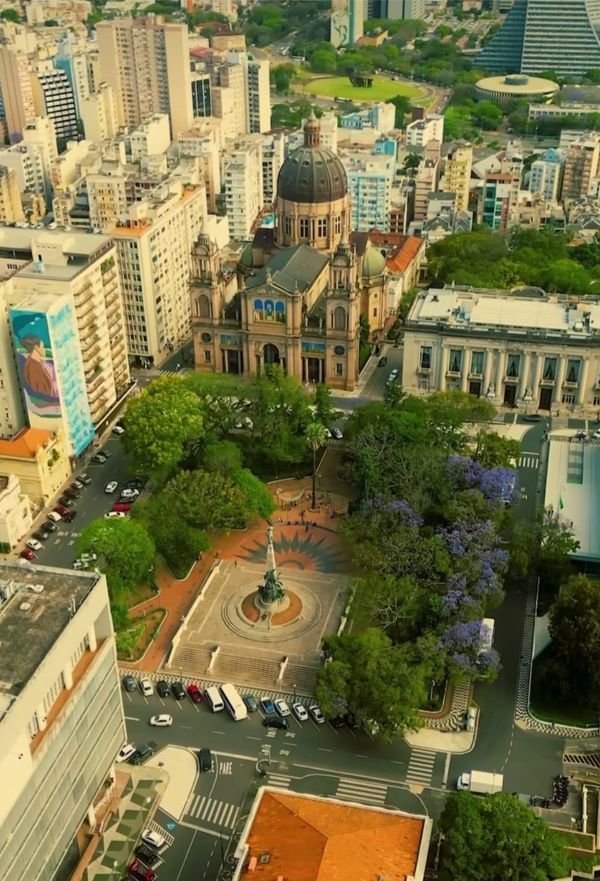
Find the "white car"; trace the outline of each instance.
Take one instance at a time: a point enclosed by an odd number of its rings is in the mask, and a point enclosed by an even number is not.
[[[58,512],[54,511],[50,511],[47,515],[48,520],[55,523],[62,521],[62,518]]]
[[[118,482],[113,480],[108,483],[105,488],[105,493],[110,494],[114,493],[117,489],[118,485]]]
[[[118,436],[124,434],[125,430],[122,426],[116,425],[115,425],[112,430],[112,434]]]
[[[395,382],[399,374],[399,370],[397,369],[393,369],[389,375],[387,381],[388,384],[391,384]]]
[[[159,714],[151,717],[149,721],[149,725],[156,727],[169,727],[173,724],[173,719],[171,715],[165,714]]]
[[[339,428],[335,426],[331,429],[332,436],[336,439],[343,439],[343,434],[340,428]]]
[[[152,684],[150,680],[145,678],[140,681],[140,688],[144,696],[150,696],[154,694],[154,689]]]
[[[312,704],[308,709],[309,714],[312,718],[315,723],[320,724],[324,724],[325,719],[320,708],[317,704]]]
[[[121,491],[121,498],[126,499],[136,499],[140,494],[139,490],[130,488],[126,488]]]
[[[127,761],[136,751],[136,747],[132,744],[128,743],[121,749],[116,759],[116,762],[119,763]]]
[[[274,703],[277,713],[282,717],[290,716],[291,712],[290,708],[286,701],[282,699],[275,699]]]
[[[292,705],[292,710],[295,716],[300,722],[307,721],[309,717],[307,712],[303,704],[297,702]]]
[[[126,518],[127,516],[128,515],[124,512],[116,511],[110,511],[103,516],[106,518]]]
[[[72,567],[75,570],[80,570],[85,568],[87,564],[83,561],[80,559],[78,559],[73,562]]]
[[[79,559],[86,563],[88,562],[97,561],[97,558],[98,559],[96,554],[92,552],[85,552],[81,554]]]
[[[162,848],[165,844],[165,840],[162,836],[150,829],[145,829],[141,834],[141,838],[143,842],[147,844],[156,849]]]
[[[25,543],[27,547],[34,551],[39,551],[43,549],[42,543],[36,539],[32,538]]]

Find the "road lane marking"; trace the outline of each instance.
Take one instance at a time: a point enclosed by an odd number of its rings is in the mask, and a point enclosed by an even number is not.
[[[360,754],[353,754],[357,757],[363,758],[368,760],[369,756]]]
[[[320,751],[331,752],[334,750],[327,748],[318,747],[319,752]]]
[[[247,739],[250,739],[255,741],[259,741],[263,738],[252,736],[247,736]]]
[[[142,720],[136,717],[125,716],[125,719],[128,721],[140,721]]]
[[[252,755],[234,754],[227,752],[219,751],[214,751],[214,755],[221,757],[231,758],[254,762],[256,761],[256,756]]]

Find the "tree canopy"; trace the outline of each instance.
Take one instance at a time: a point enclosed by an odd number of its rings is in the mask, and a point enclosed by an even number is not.
[[[117,600],[142,581],[148,579],[153,563],[155,551],[154,543],[144,528],[137,522],[127,519],[116,518],[96,520],[86,527],[76,541],[76,550],[79,556],[83,553],[94,553],[98,557],[95,566],[106,575],[111,599]]]
[[[578,700],[582,706],[597,709],[600,705],[600,582],[583,575],[572,576],[564,585],[549,611],[549,631],[553,641],[553,656],[556,662],[554,671],[557,689],[572,700]]]
[[[541,818],[537,817],[529,807],[511,794],[499,793],[482,797],[467,792],[449,793],[440,821],[440,830],[443,836],[438,873],[439,881],[519,881],[545,881],[567,875],[568,865],[564,848],[556,835]]]

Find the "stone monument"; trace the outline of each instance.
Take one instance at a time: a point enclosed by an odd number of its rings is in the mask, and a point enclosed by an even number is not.
[[[267,571],[265,574],[263,582],[258,586],[257,593],[257,604],[263,609],[267,611],[281,608],[286,597],[283,585],[277,573],[273,540],[273,527],[269,525],[268,530],[267,557]]]

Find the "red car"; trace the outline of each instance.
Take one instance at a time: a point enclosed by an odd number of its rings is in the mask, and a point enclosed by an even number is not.
[[[119,501],[114,504],[112,510],[116,512],[120,512],[125,513],[130,511],[131,507],[131,503],[127,502],[123,502]]]
[[[136,859],[128,865],[128,873],[130,877],[136,879],[136,881],[156,881],[157,875],[152,869],[147,868],[140,860]]]
[[[35,559],[35,554],[32,549],[28,548],[24,548],[19,555],[23,558],[27,560],[31,560]]]
[[[203,700],[203,695],[197,684],[191,683],[187,688],[187,692],[190,699],[196,704],[200,704]]]

